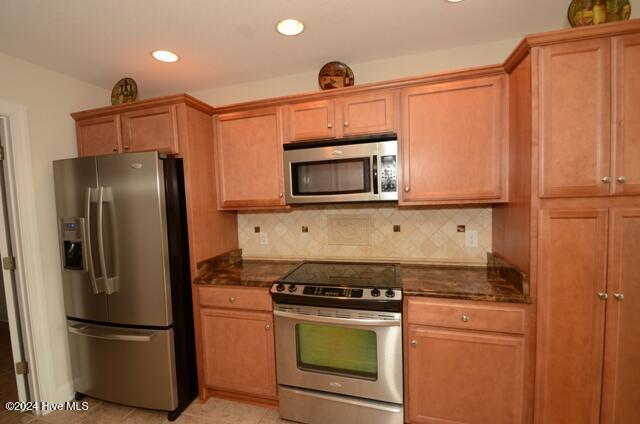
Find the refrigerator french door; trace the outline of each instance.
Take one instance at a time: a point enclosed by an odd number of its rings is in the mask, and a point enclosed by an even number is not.
[[[160,156],[156,152],[111,155],[54,161],[54,177],[61,251],[63,290],[68,327],[70,353],[75,389],[78,393],[114,402],[140,407],[173,411],[173,419],[197,394],[187,239],[181,159]]]

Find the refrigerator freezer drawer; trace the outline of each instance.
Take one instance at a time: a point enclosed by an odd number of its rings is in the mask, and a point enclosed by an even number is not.
[[[178,405],[174,350],[174,342],[173,329],[165,330],[152,330],[130,329],[89,324],[68,320],[69,343],[73,377],[76,391],[96,398],[137,407],[173,411]]]

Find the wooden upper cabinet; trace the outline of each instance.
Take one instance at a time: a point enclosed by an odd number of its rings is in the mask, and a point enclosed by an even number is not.
[[[287,133],[287,141],[300,141],[305,140],[334,138],[336,135],[336,130],[334,101],[330,99],[291,104],[286,106]]]
[[[258,396],[273,399],[277,398],[274,339],[273,334],[273,317],[271,313],[261,312],[200,308],[201,341],[203,352],[204,385],[210,388]],[[269,295],[265,290],[265,296]]]
[[[78,150],[78,156],[92,156],[108,154],[120,152],[122,148],[120,117],[117,115],[112,115],[78,121],[76,126]]]
[[[640,294],[640,274],[637,267],[640,262],[640,209],[613,209],[611,213],[611,243],[609,247],[609,279],[608,290],[610,297],[607,310],[602,417],[601,424],[627,424],[640,422],[640,380],[638,368],[640,361]]]
[[[348,137],[352,136],[361,135],[391,133],[396,131],[396,106],[394,90],[378,90],[349,96],[339,96],[332,98],[286,105],[286,120],[287,130],[285,142],[289,142]]]
[[[123,134],[123,148],[124,152],[159,151],[165,153],[179,153],[179,143],[176,105],[168,105],[126,112],[121,115]]]
[[[394,95],[391,90],[385,90],[360,95],[337,98],[338,106],[342,113],[341,123],[343,136],[348,136],[369,134],[394,132],[395,126],[395,114]]]
[[[538,289],[538,325],[536,379],[536,422],[543,424],[596,424],[600,422],[600,409],[605,313],[606,302],[598,294],[606,292],[606,279],[607,211],[599,209],[573,210],[552,209],[542,211],[540,226]]]
[[[614,193],[623,195],[630,194],[640,194],[640,58],[640,35],[636,34],[613,39],[613,120],[614,128],[613,135],[613,169],[611,175],[614,180],[612,184]]]
[[[613,179],[610,173],[611,110],[611,82],[610,39],[595,39],[547,46],[539,48],[539,88],[540,182],[541,197],[608,196]]]
[[[421,86],[404,89],[401,93],[402,139],[402,167],[401,204],[496,202],[506,200],[507,96],[505,76],[495,76]]]
[[[216,127],[215,136],[216,166],[220,207],[227,209],[279,206],[284,205],[283,190],[283,173],[282,158],[283,154],[282,115],[280,108],[272,107],[262,109],[218,115],[215,119]]]
[[[408,331],[409,341],[408,356],[408,417],[410,423],[440,424],[445,423],[476,423],[517,424],[523,422],[524,372],[524,337],[441,329],[409,324]]]

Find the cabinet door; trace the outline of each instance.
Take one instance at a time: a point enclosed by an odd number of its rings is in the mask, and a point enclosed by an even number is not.
[[[216,118],[216,132],[215,136],[220,206],[229,209],[248,207],[265,207],[283,205],[283,169],[282,165],[283,145],[281,110],[277,108],[266,108],[258,110],[220,115]]]
[[[445,423],[468,424],[477,423],[514,424],[522,422],[523,396],[524,341],[522,337],[439,329],[410,325],[409,329],[408,382],[408,397],[409,419],[411,423],[441,424]]]
[[[120,115],[112,115],[103,117],[77,121],[76,126],[78,150],[79,157],[101,155],[115,153],[121,151],[122,146],[120,122]]]
[[[613,122],[614,126],[613,153],[614,158],[612,175],[615,194],[640,194],[640,119],[637,119],[640,115],[640,35],[637,34],[613,39]]]
[[[200,308],[204,368],[204,378],[206,386],[213,389],[224,390],[272,398],[276,398],[277,394],[275,371],[275,362],[272,314],[262,312],[241,312],[228,310]]]
[[[536,423],[595,424],[599,423],[602,375],[605,302],[597,293],[605,293],[606,264],[607,210],[559,210],[543,210],[541,217],[538,289],[538,320],[536,398]]]
[[[334,138],[336,135],[334,119],[334,101],[330,99],[287,105],[287,141],[298,141],[305,140]]]
[[[542,197],[599,196],[609,194],[611,182],[603,178],[610,176],[610,108],[611,81],[610,76],[610,39],[597,39],[549,46],[541,48],[539,58],[539,89],[540,182]]]
[[[503,199],[503,182],[506,175],[505,168],[506,130],[507,129],[505,77],[491,77],[471,80],[416,87],[403,90],[401,95],[403,128],[402,139],[403,168],[402,173],[403,185],[402,203],[436,203],[444,201],[495,201]]]
[[[166,153],[178,153],[178,129],[176,107],[175,105],[171,105],[145,109],[124,113],[122,115],[123,137],[123,151],[128,152],[155,151]]]
[[[342,114],[343,136],[349,136],[376,133],[394,132],[395,128],[395,112],[393,92],[389,90],[355,96],[345,97],[337,100],[342,110]]]
[[[609,291],[610,299],[607,308],[603,405],[602,424],[628,424],[640,422],[640,373],[638,367],[640,363],[640,293],[640,273],[637,268],[640,263],[640,209],[614,209],[612,213],[611,244],[609,250]]]

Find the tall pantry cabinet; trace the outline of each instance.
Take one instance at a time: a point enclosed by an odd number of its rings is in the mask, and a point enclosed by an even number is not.
[[[640,421],[640,305],[640,118],[640,24],[631,22],[528,37],[519,48],[522,58],[508,60],[512,96],[522,95],[528,102],[510,101],[510,154],[526,153],[520,157],[531,157],[531,179],[519,181],[517,171],[510,175],[510,200],[524,187],[526,194],[511,204],[494,211],[494,226],[502,229],[495,242],[496,253],[510,259],[509,247],[521,245],[528,247],[533,299],[537,308],[534,419],[535,424],[632,424]],[[508,237],[522,238],[518,244]],[[524,232],[521,227],[523,222],[528,226]]]

